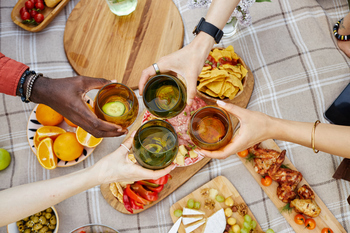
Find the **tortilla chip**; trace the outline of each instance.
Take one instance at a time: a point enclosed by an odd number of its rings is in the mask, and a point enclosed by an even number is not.
[[[219,94],[223,86],[223,82],[221,81],[216,81],[209,83],[207,86],[207,88],[214,92],[214,93]]]
[[[242,75],[242,77],[243,79],[246,75],[248,71],[247,70],[242,64],[240,67]]]
[[[122,204],[123,202],[123,190],[117,182],[113,183],[110,183],[109,187],[111,192],[112,192],[113,196],[117,198]]]
[[[241,90],[243,90],[243,86],[241,80],[236,77],[232,75],[228,75],[230,76],[230,79],[227,79],[227,81],[232,83],[234,87],[235,86],[237,87]]]
[[[210,90],[211,89],[208,89],[204,92],[211,96],[216,97],[218,97],[218,95]]]
[[[236,88],[235,89],[231,94],[229,97],[230,101],[231,100],[235,97],[239,90],[240,89]]]
[[[211,55],[214,59],[217,63],[221,57],[223,57],[220,50],[218,49],[214,49]]]

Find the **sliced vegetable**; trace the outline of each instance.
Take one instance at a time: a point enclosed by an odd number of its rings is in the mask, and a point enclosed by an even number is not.
[[[149,201],[143,198],[138,195],[133,191],[131,190],[130,185],[129,183],[124,191],[129,198],[134,200],[135,201],[144,205],[147,205],[151,203],[151,201]]]
[[[161,185],[153,183],[146,181],[143,180],[135,182],[138,183],[142,185],[144,185],[148,187],[151,187],[156,188],[160,186]]]
[[[123,192],[123,201],[125,209],[131,213],[133,213],[132,207],[130,202],[130,198],[126,195],[126,192]]]
[[[130,199],[130,201],[132,209],[138,210],[139,209],[143,209],[143,205],[139,203],[138,203],[132,199]]]
[[[147,186],[146,188],[150,190],[150,191],[157,192],[157,193],[161,192],[164,187],[164,185],[160,185],[159,187],[155,187],[157,188]]]
[[[149,201],[156,201],[158,198],[158,193],[156,192],[146,190],[141,184],[136,183],[131,185],[131,189],[137,194],[143,198]]]
[[[169,177],[171,180],[171,175],[169,174],[166,175],[158,179],[154,180],[146,180],[149,182],[160,185],[165,185],[168,181]]]

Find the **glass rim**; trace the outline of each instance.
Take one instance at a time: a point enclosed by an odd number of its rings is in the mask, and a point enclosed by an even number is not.
[[[147,109],[150,107],[146,104],[145,95],[146,97],[146,87],[148,87],[153,79],[154,79],[160,76],[164,76],[167,77],[173,81],[174,81],[179,91],[179,95],[177,99],[176,104],[171,108],[167,110],[161,111],[156,111],[159,112],[166,112],[170,111],[176,107],[181,99],[182,94],[180,90],[180,87],[176,79],[181,82],[182,82],[181,80],[172,75],[166,74],[159,74],[154,76],[147,81],[145,85],[143,97],[143,101]]]
[[[106,227],[110,229],[115,231],[115,232],[119,233],[119,231],[114,229],[114,228],[111,227],[103,224],[94,223],[90,223],[90,224],[83,225],[74,229],[71,231],[69,232],[72,233],[75,231],[79,230],[80,228],[87,227],[97,226],[98,227]]]
[[[109,116],[109,117],[118,118],[122,117],[126,115],[132,110],[132,105],[129,110],[124,113],[123,115],[119,116],[112,116],[104,112],[100,106],[99,101],[98,102],[100,94],[103,90],[103,89],[107,87],[107,86],[114,85],[118,84],[124,87],[128,90],[129,93],[131,93],[132,99],[132,103],[134,106],[135,100],[135,96],[133,90],[131,89],[127,86],[121,83],[115,82],[117,83],[110,83],[103,86],[98,92],[96,96],[96,102],[97,106],[102,114]],[[136,100],[137,102],[137,97]]]
[[[230,116],[225,110],[220,108],[220,107],[209,105],[207,105],[197,110],[192,116],[190,120],[190,131],[193,132],[194,132],[193,127],[192,129],[193,121],[194,119],[197,114],[203,110],[207,109],[208,108],[212,108],[218,110],[223,113],[228,121],[228,126],[229,124],[227,131],[226,129],[225,135],[220,141],[213,143],[209,143],[205,142],[201,139],[196,136],[196,135],[192,133],[194,137],[202,143],[202,144],[207,145],[212,145],[224,140],[227,136],[229,132],[229,129],[232,128],[232,124],[231,121]]]
[[[176,140],[175,141],[174,146],[169,149],[166,151],[159,153],[155,153],[156,154],[160,154],[160,155],[165,153],[171,150],[176,147],[176,142],[178,142],[178,137],[176,132],[173,126],[168,122],[164,120],[158,119],[155,119],[145,122],[143,125],[142,124],[138,130],[137,139],[140,143],[141,146],[146,150],[151,153],[154,153],[154,152],[149,151],[143,144],[141,141],[140,137],[140,133],[144,126],[148,123],[159,121],[160,122],[165,123],[170,126],[173,131],[174,132],[171,132],[174,136]],[[163,127],[165,126],[160,126]]]

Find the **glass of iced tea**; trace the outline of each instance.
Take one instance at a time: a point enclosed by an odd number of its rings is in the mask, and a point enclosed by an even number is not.
[[[218,107],[214,106],[206,106],[199,109],[191,116],[189,128],[190,137],[194,144],[205,150],[216,150],[228,144],[232,138],[233,132],[231,119],[229,114],[224,110]]]
[[[168,122],[158,119],[154,119],[156,120],[151,120],[143,124],[137,131],[134,137],[133,144],[133,149],[134,155],[138,163],[142,166],[148,169],[157,170],[164,168],[170,165],[176,157],[178,150],[178,140],[177,135],[173,127]]]
[[[138,110],[139,106],[137,98],[134,92],[128,87],[120,83],[110,83],[101,88],[95,98],[94,107],[94,111],[98,118],[110,122],[114,123],[121,126],[125,128],[131,125],[135,120],[138,114]]]
[[[187,98],[185,85],[181,80],[171,75],[164,74],[160,74],[153,77],[147,82],[145,86],[145,90],[143,96],[143,100],[147,110],[155,116],[161,118],[170,118],[174,117],[183,111],[186,106],[186,98]]]

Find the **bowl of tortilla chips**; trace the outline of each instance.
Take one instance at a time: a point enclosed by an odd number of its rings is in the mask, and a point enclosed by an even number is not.
[[[235,53],[233,48],[231,45],[226,48],[215,48],[210,52],[201,72],[198,78],[197,87],[197,91],[199,96],[207,100],[215,102],[217,100],[230,101],[239,96],[244,90],[248,76],[248,72],[247,67],[243,60]]]

